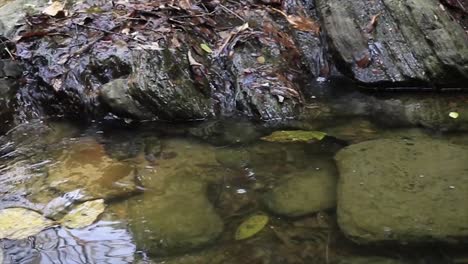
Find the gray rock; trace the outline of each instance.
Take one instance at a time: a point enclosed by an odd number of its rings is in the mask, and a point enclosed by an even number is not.
[[[454,21],[446,10],[440,6],[440,2],[435,0],[411,0],[407,1],[393,0],[380,0],[370,5],[367,1],[318,0],[320,14],[324,21],[323,29],[328,35],[340,69],[343,73],[365,84],[385,84],[391,87],[418,86],[422,83],[426,86],[449,87],[464,88],[468,77],[468,39],[461,25]],[[374,15],[379,15],[374,25],[369,25]]]
[[[314,168],[287,176],[278,183],[273,189],[266,193],[263,200],[266,206],[274,213],[293,217],[300,216],[317,212],[335,207],[336,201],[336,187],[337,177],[336,172],[333,167],[329,166],[322,168]]]
[[[451,144],[443,141],[420,139],[410,140],[382,139],[369,141],[350,146],[340,151],[335,157],[340,175],[339,179],[337,208],[338,222],[343,232],[350,238],[359,243],[381,242],[385,241],[414,242],[442,241],[447,242],[463,240],[468,240],[468,207],[464,206],[468,191],[468,165],[466,161],[468,157],[468,148]]]
[[[47,5],[48,1],[46,0],[16,0],[8,1],[2,0],[0,3],[0,35],[8,35],[12,30],[17,22],[24,18],[25,14],[31,14],[36,13],[43,9]]]
[[[130,117],[142,120],[149,119],[153,117],[146,109],[133,99],[129,94],[129,87],[127,79],[117,79],[105,84],[104,84],[100,90],[100,97],[106,105],[108,105],[115,114],[122,116],[126,115]]]
[[[174,120],[190,120],[203,119],[214,116],[214,112],[211,99],[203,89],[210,89],[207,87],[200,87],[192,80],[189,63],[186,50],[172,50],[166,47],[163,51],[155,50],[137,50],[132,53],[132,71],[130,93],[133,98],[148,109],[154,116],[161,119]]]
[[[206,197],[206,184],[195,178],[175,176],[165,181],[164,193],[160,195],[153,192],[147,192],[141,200],[134,200],[129,203],[129,219],[130,227],[137,246],[153,255],[158,256],[174,254],[184,252],[213,242],[221,233],[223,229],[223,223],[211,204]]]

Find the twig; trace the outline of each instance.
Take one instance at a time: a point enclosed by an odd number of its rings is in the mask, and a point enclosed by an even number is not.
[[[16,60],[15,59],[13,55],[7,47],[4,48],[4,49],[9,55],[12,60]]]
[[[218,5],[225,11],[235,16],[242,21],[245,22],[245,19],[240,16],[231,10],[229,9],[225,6],[221,4]]]

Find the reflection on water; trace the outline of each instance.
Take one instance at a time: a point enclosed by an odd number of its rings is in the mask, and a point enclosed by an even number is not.
[[[316,127],[332,135],[319,142],[304,144],[283,144],[260,141],[261,137],[269,133],[274,129],[245,122],[214,122],[189,125],[147,124],[136,127],[102,124],[81,128],[64,123],[52,123],[34,122],[15,129],[0,138],[0,194],[0,208],[17,207],[31,208],[53,218],[66,212],[76,204],[89,199],[104,198],[108,206],[102,220],[84,229],[50,228],[33,237],[20,241],[2,240],[4,263],[147,263],[181,264],[186,263],[344,263],[454,263],[465,257],[460,250],[444,247],[429,248],[377,247],[359,246],[347,240],[337,227],[335,209],[335,190],[337,172],[333,158],[336,152],[348,145],[375,138],[437,138],[465,144],[464,137],[437,136],[418,129],[384,129],[366,120],[357,119]],[[234,241],[235,229],[249,216],[258,213],[266,214],[271,218],[268,226],[254,237],[243,241]]]
[[[24,240],[14,241],[5,240],[2,244],[5,258],[3,263],[8,264],[19,263],[23,264],[36,263],[47,264],[51,263],[64,264],[72,263],[81,264],[123,264],[132,263],[134,258],[135,248],[131,236],[127,230],[121,227],[119,223],[111,222],[101,221],[86,228],[78,230],[74,230],[63,228],[50,228],[33,237]]]

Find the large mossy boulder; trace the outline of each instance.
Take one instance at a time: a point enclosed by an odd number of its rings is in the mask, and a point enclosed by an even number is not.
[[[407,140],[391,139],[379,139],[352,145],[340,151],[335,157],[340,175],[338,184],[337,199],[337,205],[338,223],[344,233],[353,240],[359,243],[384,242],[410,242],[421,243],[433,241],[451,242],[456,241],[466,241],[468,237],[468,207],[463,206],[468,195],[468,148],[448,143],[443,141],[422,139]]]
[[[468,78],[468,38],[462,26],[455,21],[439,1],[435,0],[380,0],[370,4],[366,1],[318,0],[319,13],[323,20],[323,29],[327,34],[338,65],[341,71],[359,82],[370,85],[383,84],[388,87],[421,87],[464,88]]]

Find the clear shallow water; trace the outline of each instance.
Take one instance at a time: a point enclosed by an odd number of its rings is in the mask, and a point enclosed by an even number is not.
[[[33,237],[20,241],[2,240],[4,263],[395,263],[378,257],[394,259],[398,263],[467,263],[466,245],[455,246],[427,245],[420,247],[394,246],[359,246],[347,240],[337,227],[334,209],[295,218],[283,217],[273,213],[264,204],[264,194],[284,178],[319,170],[334,172],[333,155],[344,146],[369,139],[387,137],[422,137],[442,139],[461,144],[468,143],[464,135],[440,135],[417,129],[384,129],[362,119],[326,124],[299,124],[300,128],[312,126],[333,136],[318,143],[269,143],[259,139],[275,129],[241,121],[204,123],[188,125],[146,124],[133,127],[114,124],[96,124],[81,126],[60,122],[33,122],[14,129],[2,138],[0,173],[0,208],[25,207],[40,211],[52,217],[59,215],[71,204],[91,199],[106,198],[107,208],[100,220],[87,228],[76,230],[59,227],[50,228]],[[233,236],[237,228],[248,216],[259,213],[266,214],[271,218],[267,227],[251,239],[236,241]],[[154,242],[154,229],[160,227],[165,241]],[[198,246],[188,243],[194,237],[208,240]],[[290,128],[299,126],[293,123]]]

